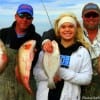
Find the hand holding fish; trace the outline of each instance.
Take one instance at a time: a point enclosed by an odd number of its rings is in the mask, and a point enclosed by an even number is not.
[[[54,77],[54,82],[56,83],[62,80],[60,76],[56,74]]]
[[[50,41],[46,41],[43,45],[43,47],[42,47],[45,52],[47,52],[52,53],[53,51],[52,41],[48,40]]]

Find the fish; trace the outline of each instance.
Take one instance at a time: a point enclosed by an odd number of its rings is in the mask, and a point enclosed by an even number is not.
[[[43,62],[43,67],[44,71],[46,74],[48,78],[48,88],[51,89],[56,88],[54,80],[54,77],[59,69],[60,63],[60,54],[58,44],[55,40],[52,40],[53,52],[51,53],[45,51],[44,53]]]
[[[21,46],[18,51],[18,59],[17,57],[18,61],[16,62],[18,62],[15,69],[16,77],[19,82],[25,87],[28,92],[28,93],[33,94],[33,92],[31,88],[29,83],[30,73],[31,68],[32,64],[32,62],[34,59],[35,53],[34,53],[36,42],[36,40],[29,40],[27,41],[23,44]]]
[[[8,61],[8,57],[6,48],[2,40],[0,40],[0,74],[3,73],[3,72],[5,69],[7,65]]]

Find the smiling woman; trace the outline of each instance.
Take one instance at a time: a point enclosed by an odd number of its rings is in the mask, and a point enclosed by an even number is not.
[[[56,19],[54,23],[54,32],[56,40],[58,43],[58,45],[60,53],[59,58],[60,56],[60,65],[56,64],[55,66],[50,62],[47,63],[51,63],[47,66],[45,67],[50,67],[50,65],[51,65],[52,69],[58,68],[58,66],[60,67],[53,77],[53,81],[55,82],[55,88],[51,89],[51,88],[47,86],[49,78],[48,77],[45,73],[44,67],[42,65],[43,62],[42,62],[45,56],[45,53],[49,53],[50,58],[51,57],[56,48],[53,47],[52,42],[53,41],[48,40],[44,40],[43,47],[43,51],[40,52],[39,58],[37,63],[33,71],[34,76],[37,81],[37,91],[36,96],[37,100],[76,100],[80,100],[81,87],[82,85],[86,85],[90,83],[92,78],[92,70],[91,61],[89,53],[87,49],[89,46],[89,44],[88,43],[84,41],[84,37],[82,29],[75,15],[68,13],[68,14],[66,13],[62,14],[58,17]],[[51,53],[47,51],[51,51],[47,49],[51,49],[51,45],[53,49]],[[49,43],[51,42],[51,44],[49,47]],[[53,60],[56,58],[52,57]],[[47,46],[46,44],[47,42]],[[75,60],[76,59],[78,60]]]

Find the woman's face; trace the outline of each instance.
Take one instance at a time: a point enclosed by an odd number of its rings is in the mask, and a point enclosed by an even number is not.
[[[62,39],[67,41],[71,41],[75,39],[76,29],[76,25],[75,27],[72,23],[68,22],[66,22],[62,24],[59,29],[59,34],[61,38]]]

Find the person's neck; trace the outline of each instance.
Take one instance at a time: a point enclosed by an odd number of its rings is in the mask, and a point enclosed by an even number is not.
[[[26,30],[21,29],[17,27],[16,26],[15,30],[17,34],[25,34],[26,32]]]
[[[87,33],[88,31],[88,36],[91,42],[94,42],[92,41],[96,38],[98,31],[98,29],[90,30],[88,28]]]
[[[63,40],[62,38],[61,43],[65,48],[66,48],[70,46],[75,43],[74,40]]]

